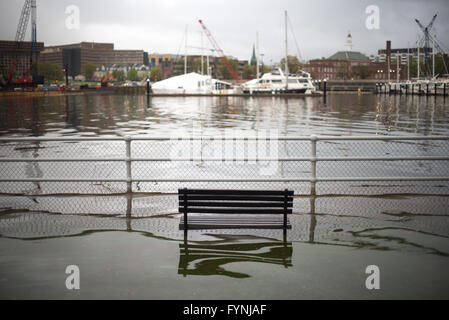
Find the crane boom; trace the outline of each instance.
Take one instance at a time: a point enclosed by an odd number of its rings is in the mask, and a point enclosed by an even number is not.
[[[24,40],[25,35],[30,15],[31,11],[31,0],[25,0],[24,4],[22,8],[21,14],[18,25],[15,38],[15,41],[20,42]]]
[[[224,54],[223,51],[215,40],[210,32],[201,20],[198,20],[204,31],[211,43],[215,50],[219,55],[233,78],[240,84],[241,80],[238,74],[234,69],[227,58]]]

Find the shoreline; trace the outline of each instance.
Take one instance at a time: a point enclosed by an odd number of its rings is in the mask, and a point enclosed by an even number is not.
[[[32,91],[16,92],[12,91],[4,92],[0,92],[0,97],[29,97],[60,96],[83,95],[107,95],[111,94],[122,95],[146,95],[146,92],[139,92],[142,90],[131,90],[127,91],[117,90],[82,90],[80,91],[68,91],[64,92],[56,91]],[[301,94],[294,93],[284,94],[208,94],[179,94],[161,93],[159,94],[150,94],[150,98],[155,97],[244,97],[248,98],[263,97],[279,97],[288,98],[311,97],[323,97],[323,93]],[[360,92],[354,91],[328,91],[327,94],[375,94],[370,91],[364,91]]]

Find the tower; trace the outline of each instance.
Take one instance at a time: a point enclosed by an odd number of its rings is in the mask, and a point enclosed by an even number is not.
[[[352,51],[352,46],[353,48],[352,41],[352,37],[350,31],[348,31],[348,34],[346,38],[346,46],[345,44],[346,51]]]
[[[256,65],[257,63],[256,53],[255,51],[255,47],[253,44],[253,48],[252,55],[250,62],[250,65]]]

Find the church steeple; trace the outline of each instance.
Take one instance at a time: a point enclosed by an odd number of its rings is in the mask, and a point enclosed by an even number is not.
[[[253,47],[252,56],[250,61],[250,65],[255,65],[257,64],[257,60],[255,50],[255,45],[253,45]]]

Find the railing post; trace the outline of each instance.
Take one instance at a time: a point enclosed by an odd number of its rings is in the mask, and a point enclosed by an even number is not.
[[[125,136],[126,154],[126,169],[127,189],[127,193],[131,193],[132,191],[132,181],[131,162],[131,137],[129,136]]]
[[[313,195],[317,194],[316,193],[316,149],[317,137],[316,135],[312,135],[310,136],[311,142],[311,190],[310,194]]]

